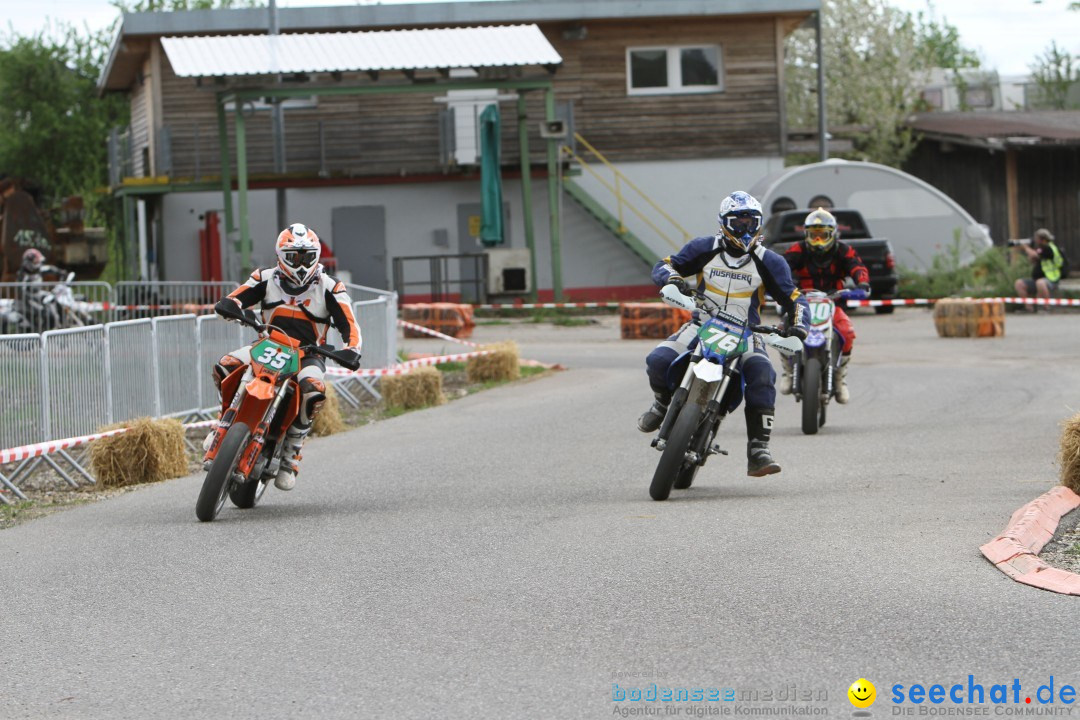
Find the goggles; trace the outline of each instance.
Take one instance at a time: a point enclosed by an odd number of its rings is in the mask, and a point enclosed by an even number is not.
[[[808,243],[815,246],[826,246],[830,244],[834,237],[834,230],[830,227],[822,226],[820,227],[810,227],[806,229],[806,235]]]
[[[761,219],[759,215],[751,213],[745,214],[724,216],[724,225],[733,235],[740,237],[748,235],[752,236],[756,234],[760,228],[761,224]]]
[[[286,263],[295,267],[308,267],[314,264],[317,259],[317,251],[309,249],[301,249],[297,250],[284,250],[283,255]]]

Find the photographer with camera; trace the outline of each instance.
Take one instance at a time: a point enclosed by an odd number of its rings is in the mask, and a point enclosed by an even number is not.
[[[1062,275],[1064,257],[1053,241],[1054,237],[1048,229],[1043,228],[1036,231],[1030,245],[1017,241],[1009,241],[1009,246],[1019,248],[1033,263],[1033,277],[1018,279],[1014,285],[1019,297],[1026,299],[1033,297],[1049,299],[1057,287]],[[1036,308],[1032,306],[1030,311],[1035,312]]]

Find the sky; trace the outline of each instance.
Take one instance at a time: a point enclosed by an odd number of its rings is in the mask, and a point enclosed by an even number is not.
[[[986,68],[995,69],[1004,76],[1028,74],[1028,66],[1053,40],[1075,55],[1080,56],[1080,12],[1066,10],[1070,0],[934,0],[934,12],[937,18],[944,18],[959,29],[963,43],[978,52]],[[31,34],[43,28],[47,17],[79,24],[84,22],[94,29],[110,26],[119,13],[105,0],[0,0],[0,27],[6,33],[11,28],[22,34]],[[371,4],[354,0],[279,0],[279,7]],[[913,12],[928,9],[928,0],[887,0],[894,7]],[[383,0],[384,4],[406,0]]]

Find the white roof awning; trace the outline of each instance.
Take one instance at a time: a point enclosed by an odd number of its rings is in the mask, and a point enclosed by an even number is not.
[[[249,76],[300,73],[524,66],[531,65],[551,66],[562,63],[562,58],[535,24],[510,26],[330,33],[293,33],[273,36],[261,35],[187,37],[164,37],[161,41],[174,72],[181,77]]]

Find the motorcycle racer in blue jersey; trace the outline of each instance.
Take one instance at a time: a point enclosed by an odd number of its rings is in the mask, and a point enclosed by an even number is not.
[[[787,335],[805,339],[808,331],[809,308],[793,281],[788,264],[782,257],[761,245],[762,213],[760,202],[747,193],[737,190],[722,201],[718,217],[720,228],[718,234],[690,240],[680,251],[656,263],[651,277],[659,287],[670,283],[685,294],[692,287],[726,307],[727,311],[745,315],[751,324],[760,324],[760,310],[767,294],[780,303],[789,319]],[[776,373],[760,339],[756,339],[753,351],[742,356],[740,367],[746,404],[748,475],[758,477],[779,472],[782,468],[772,459],[769,444],[775,413]],[[672,364],[695,340],[695,328],[688,322],[677,333],[658,345],[646,358],[647,373],[655,401],[639,419],[638,426],[642,432],[654,432],[660,427],[672,397],[673,386],[668,371]]]

